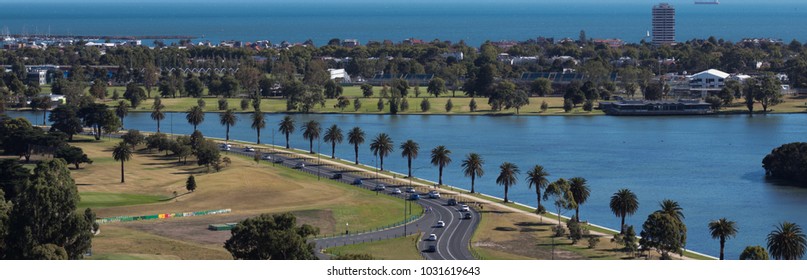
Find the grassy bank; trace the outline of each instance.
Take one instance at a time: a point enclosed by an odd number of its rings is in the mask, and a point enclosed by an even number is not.
[[[378,241],[355,244],[330,248],[326,249],[326,253],[334,255],[347,254],[368,254],[377,260],[418,260],[423,258],[416,246],[416,243],[419,235],[414,234],[408,236]]]

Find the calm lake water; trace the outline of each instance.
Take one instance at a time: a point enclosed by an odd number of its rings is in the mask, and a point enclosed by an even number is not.
[[[636,193],[640,201],[640,211],[625,222],[637,226],[637,234],[647,215],[658,209],[659,202],[664,199],[677,200],[683,208],[688,228],[687,248],[716,256],[719,250],[719,242],[710,238],[707,225],[710,220],[726,217],[737,222],[740,234],[727,242],[726,259],[736,259],[746,245],[765,245],[766,235],[781,221],[791,221],[807,227],[807,189],[774,184],[765,180],[760,160],[773,149],[784,143],[807,140],[807,115],[801,114],[757,116],[736,115],[699,117],[620,117],[598,116],[593,117],[479,116],[436,116],[334,115],[292,115],[298,127],[308,120],[317,120],[325,128],[336,123],[344,132],[357,125],[367,133],[367,142],[360,149],[360,161],[373,165],[373,157],[367,143],[380,132],[387,132],[394,141],[396,148],[393,154],[385,160],[385,169],[406,173],[406,160],[400,156],[399,144],[411,138],[421,145],[420,157],[414,160],[415,176],[436,181],[438,170],[429,164],[429,152],[435,146],[444,145],[451,150],[453,162],[444,171],[444,183],[469,189],[470,180],[462,175],[460,164],[463,157],[470,152],[480,153],[485,161],[486,175],[477,181],[477,190],[490,195],[503,196],[503,188],[495,184],[499,164],[505,161],[514,162],[522,171],[518,184],[510,189],[510,199],[535,206],[535,194],[524,181],[526,171],[535,164],[542,164],[551,175],[550,180],[579,176],[588,179],[591,190],[591,197],[581,208],[581,219],[612,228],[619,228],[619,219],[610,212],[608,204],[611,195],[620,188],[629,188]],[[186,134],[192,133],[192,127],[185,122],[184,114],[176,113],[167,116],[162,125],[163,131]],[[255,142],[256,135],[249,125],[249,115],[244,114],[231,130],[231,138]],[[132,113],[125,120],[126,128],[152,131],[157,128],[147,113]],[[207,136],[224,138],[225,128],[219,125],[217,114],[207,114],[205,122],[198,128]],[[284,114],[269,114],[267,118],[267,129],[262,132],[262,143],[272,143],[272,134]],[[337,157],[353,159],[353,147],[345,142],[337,147]],[[299,131],[292,135],[291,146],[307,150],[308,144]],[[27,117],[41,124],[42,113],[8,112],[12,116]],[[330,154],[330,145],[322,143],[322,153]],[[275,143],[284,144],[281,135],[275,131]]]

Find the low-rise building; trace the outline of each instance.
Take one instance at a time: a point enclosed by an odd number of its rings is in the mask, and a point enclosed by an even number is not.
[[[720,91],[725,85],[725,80],[730,77],[730,74],[714,69],[710,69],[689,76],[689,82],[690,92],[694,95],[699,95],[703,98]]]

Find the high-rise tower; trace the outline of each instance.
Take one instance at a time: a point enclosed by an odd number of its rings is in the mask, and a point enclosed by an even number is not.
[[[675,43],[675,8],[667,3],[661,3],[652,7],[652,43],[655,45],[667,45]]]

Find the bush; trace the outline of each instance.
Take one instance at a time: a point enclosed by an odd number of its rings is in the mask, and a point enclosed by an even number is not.
[[[546,101],[542,101],[541,106],[540,105],[541,112],[544,112],[548,110],[549,106],[547,102]]]
[[[453,107],[453,103],[451,99],[448,99],[448,100],[445,106],[446,112],[450,112],[451,111]]]
[[[421,110],[422,112],[426,112],[429,111],[430,107],[430,101],[429,103],[428,99],[424,98],[420,104]]]
[[[554,226],[553,229],[554,237],[562,237],[566,235],[566,230],[564,226],[559,224],[559,225]]]
[[[797,184],[803,187],[807,187],[807,142],[795,142],[786,144],[772,150],[772,152],[765,157],[762,162],[767,176],[772,178],[784,180]]]
[[[593,249],[597,247],[597,246],[600,241],[600,239],[596,236],[590,236],[588,239],[588,247],[589,249]]]
[[[477,108],[477,104],[475,100],[476,99],[473,99],[471,100],[469,105],[470,109],[471,112],[475,112]]]
[[[377,107],[378,111],[383,111],[384,109],[384,102],[383,98],[379,98],[378,100]]]
[[[709,96],[705,98],[705,102],[710,104],[710,107],[714,110],[719,110],[721,107],[723,103],[723,102],[719,97],[715,96]]]
[[[574,105],[571,99],[564,99],[564,103],[563,108],[566,113],[568,113],[572,111],[574,107]]]
[[[587,100],[584,104],[583,106],[583,110],[587,112],[591,112],[593,109],[593,102],[591,100]]]

